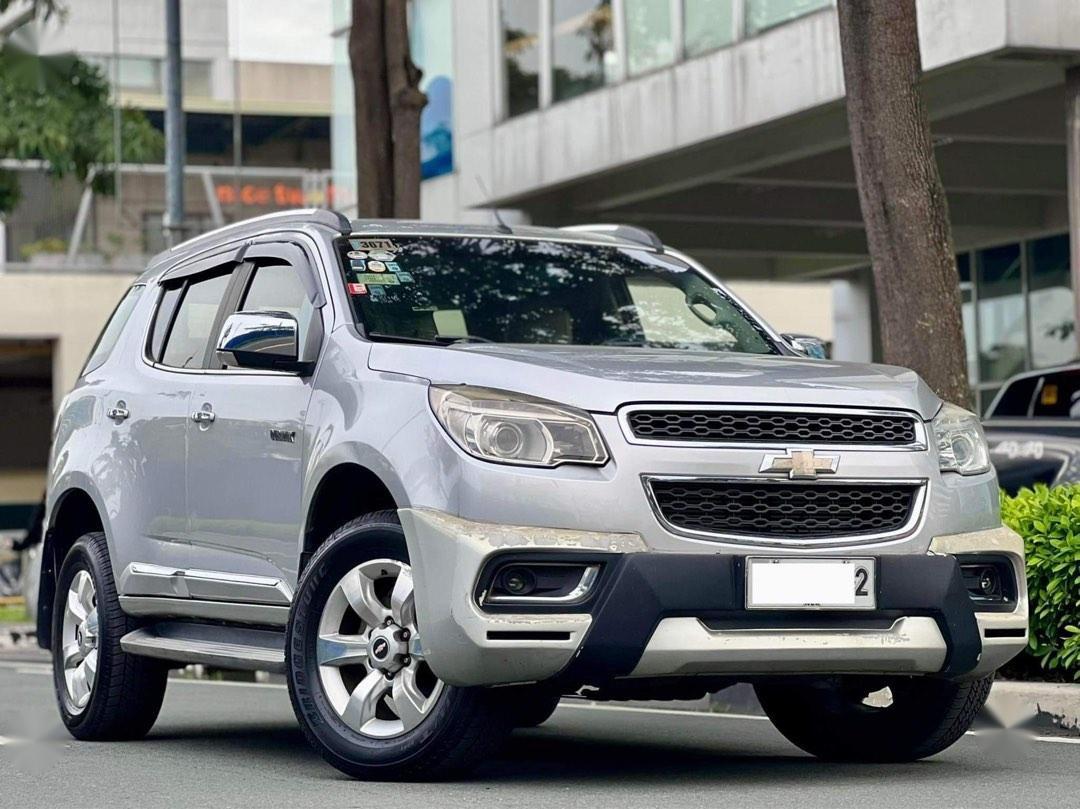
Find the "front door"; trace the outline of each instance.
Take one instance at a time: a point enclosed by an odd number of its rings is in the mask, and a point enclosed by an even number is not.
[[[301,507],[306,414],[312,391],[310,378],[282,372],[231,369],[212,363],[212,372],[199,377],[192,391],[192,412],[188,427],[188,460],[187,483],[193,569],[220,573],[219,598],[268,603],[288,603],[294,582],[302,520]],[[318,351],[311,343],[321,335],[321,316],[309,277],[306,284],[299,273],[311,271],[309,266],[296,267],[298,251],[285,252],[286,258],[276,259],[264,255],[247,266],[236,311],[284,311],[297,318],[301,349],[309,354]]]

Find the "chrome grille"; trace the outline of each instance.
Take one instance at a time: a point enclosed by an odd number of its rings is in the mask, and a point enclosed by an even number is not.
[[[654,505],[661,519],[673,530],[713,535],[793,541],[876,536],[900,532],[913,520],[921,488],[920,483],[795,483],[784,481],[749,481],[718,479],[656,479],[646,481]]]
[[[898,413],[866,413],[810,410],[774,411],[709,408],[642,408],[628,411],[625,417],[627,425],[634,438],[648,441],[671,442],[693,442],[715,444],[782,444],[906,446],[917,444],[919,440],[915,417]]]

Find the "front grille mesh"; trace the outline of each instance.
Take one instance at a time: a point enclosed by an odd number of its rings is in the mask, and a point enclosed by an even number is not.
[[[814,539],[828,537],[840,538],[898,531],[908,522],[916,502],[919,488],[918,484],[816,484],[691,480],[651,480],[650,485],[656,506],[664,520],[676,529],[709,533],[773,539]]]
[[[682,409],[678,410],[644,409],[629,412],[627,421],[634,436],[640,439],[668,441],[691,441],[711,443],[787,443],[903,446],[916,443],[915,418],[899,414],[849,414],[830,412],[784,412],[705,410]]]

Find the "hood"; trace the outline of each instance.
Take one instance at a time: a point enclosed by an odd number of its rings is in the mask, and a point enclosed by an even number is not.
[[[467,384],[519,392],[575,406],[586,411],[610,413],[629,402],[813,405],[902,409],[918,412],[925,420],[933,417],[941,402],[914,372],[897,367],[789,357],[618,347],[460,344],[444,347],[376,342],[368,358],[372,370],[409,374],[443,384]]]

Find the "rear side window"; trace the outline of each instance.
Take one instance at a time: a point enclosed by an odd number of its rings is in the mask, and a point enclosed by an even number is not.
[[[145,287],[140,285],[131,287],[120,301],[97,340],[83,369],[81,375],[87,374],[103,365],[111,353],[134,309],[139,298]]]
[[[178,368],[201,368],[203,363],[222,301],[230,282],[231,274],[225,273],[188,282],[186,286],[166,338],[160,362],[165,365]]]

